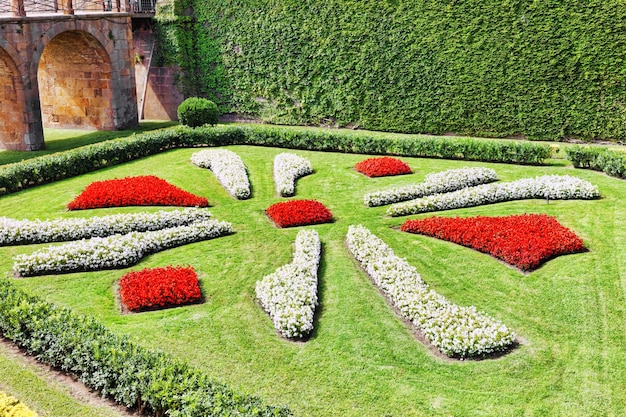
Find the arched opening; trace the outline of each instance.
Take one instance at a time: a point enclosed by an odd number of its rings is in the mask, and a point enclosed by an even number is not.
[[[19,74],[16,66],[12,59],[6,51],[0,48],[0,80],[2,80],[0,87],[0,148],[17,150],[25,148],[24,138],[28,133],[28,125],[25,113],[25,105],[23,97]]]
[[[38,80],[43,122],[44,127],[74,128],[111,130],[115,129],[112,104],[111,62],[106,50],[98,40],[88,33],[80,31],[67,31],[58,35],[46,45],[38,66]]]

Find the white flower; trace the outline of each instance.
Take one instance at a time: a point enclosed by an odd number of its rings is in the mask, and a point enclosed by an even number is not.
[[[219,237],[234,232],[230,223],[211,220],[205,220],[188,225],[173,227],[160,230],[143,232],[134,232],[122,235],[114,235],[106,237],[95,237],[48,247],[37,251],[29,255],[23,254],[14,257],[14,273],[19,276],[30,276],[46,274],[96,270],[127,267],[136,263],[142,258],[149,254],[190,243]]]
[[[178,210],[163,210],[153,213],[146,213],[118,214],[105,216],[85,218],[59,218],[51,220],[17,220],[4,217],[0,217],[0,245],[15,245],[66,241],[128,233],[135,231],[145,231],[156,230],[189,224],[200,221],[209,219],[211,215],[208,210],[197,208],[185,208]]]
[[[274,178],[277,192],[282,196],[293,196],[295,192],[295,183],[296,179],[312,173],[313,169],[309,160],[303,157],[290,153],[283,153],[276,155],[274,161]]]
[[[273,273],[266,276],[256,284],[256,291],[257,297],[263,308],[270,316],[276,329],[284,336],[288,338],[300,338],[310,333],[313,329],[313,320],[315,309],[318,303],[317,292],[318,279],[317,275],[321,252],[321,246],[318,233],[314,230],[301,230],[296,237],[294,259],[291,263],[279,268]]]
[[[391,248],[367,229],[360,225],[349,227],[346,242],[350,251],[379,288],[387,295],[396,308],[423,333],[428,341],[446,355],[460,358],[482,355],[507,349],[515,342],[515,335],[501,322],[483,313],[477,311],[475,307],[463,307],[450,303],[442,296],[428,288],[415,268],[405,260],[396,256]]]
[[[364,195],[364,203],[371,207],[384,205],[413,199],[429,195],[453,191],[469,187],[496,181],[497,177],[495,170],[487,168],[476,168],[464,167],[466,168],[452,169],[427,175],[424,182],[410,185],[383,190]]]
[[[223,149],[212,149],[205,150],[195,153],[191,156],[191,161],[194,165],[211,170],[222,185],[232,196],[238,199],[246,199],[250,197],[250,185],[245,165],[239,156],[235,153],[231,151]]]
[[[600,196],[598,189],[589,182],[576,177],[552,175],[533,177],[510,182],[480,185],[452,192],[432,195],[393,205],[387,209],[387,214],[391,216],[401,216],[434,211],[468,207],[507,201],[536,198],[549,200],[562,199],[594,199]]]

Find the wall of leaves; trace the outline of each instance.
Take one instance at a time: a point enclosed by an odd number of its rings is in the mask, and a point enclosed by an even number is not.
[[[218,102],[222,110],[251,115],[272,123],[344,126],[387,131],[466,134],[497,137],[524,136],[533,139],[559,140],[568,138],[616,140],[626,138],[626,3],[619,0],[274,0],[178,0],[159,14],[170,60],[181,65],[185,73],[184,86],[187,95],[199,95]]]

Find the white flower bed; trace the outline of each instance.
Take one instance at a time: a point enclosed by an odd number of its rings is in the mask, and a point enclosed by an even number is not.
[[[370,207],[385,205],[418,198],[429,195],[448,192],[487,183],[492,182],[497,180],[497,175],[494,169],[475,167],[477,168],[465,167],[466,168],[452,169],[427,175],[422,183],[392,188],[371,193],[364,195],[364,203]]]
[[[222,149],[210,149],[194,153],[191,157],[191,162],[197,166],[211,170],[222,185],[232,196],[238,199],[246,199],[250,197],[250,185],[245,165],[239,156],[235,153],[231,151]]]
[[[501,202],[525,199],[545,199],[549,200],[564,199],[593,199],[599,197],[599,192],[597,188],[587,181],[575,177],[567,176],[550,175],[523,179],[511,182],[481,185],[448,193],[432,195],[402,203],[395,204],[388,208],[387,214],[391,216],[400,216],[442,210],[461,208]]]
[[[277,192],[282,196],[293,196],[295,193],[295,181],[299,178],[312,173],[313,169],[309,160],[305,158],[292,153],[283,153],[276,155],[274,161],[274,178]]]
[[[321,252],[321,246],[318,233],[314,230],[302,230],[297,234],[293,262],[279,268],[273,273],[265,277],[256,283],[256,294],[263,308],[270,316],[276,329],[284,336],[288,338],[300,338],[310,333],[313,329],[313,320],[315,309],[318,303],[317,292],[318,279],[317,275]]]
[[[360,225],[349,227],[346,242],[350,251],[379,288],[387,295],[396,308],[423,333],[427,340],[445,354],[451,357],[467,358],[505,350],[515,343],[515,335],[501,322],[479,311],[474,307],[462,307],[451,303],[428,287],[422,280],[416,269],[405,260],[396,256],[391,248],[367,229]]]
[[[186,208],[181,210],[161,211],[150,213],[145,212],[141,213],[122,214],[85,218],[70,218],[66,219],[60,218],[52,220],[17,220],[4,217],[0,217],[0,245],[17,245],[76,240],[94,237],[102,237],[117,234],[124,234],[136,231],[140,232],[175,227],[209,219],[211,215],[208,210],[196,208]]]
[[[230,223],[211,220],[206,220],[197,223],[154,231],[140,232],[134,232],[123,235],[114,235],[107,237],[96,237],[49,247],[37,251],[29,255],[25,254],[14,256],[14,269],[15,276],[27,276],[108,269],[127,267],[136,263],[142,258],[150,254],[191,243],[214,238],[232,233],[233,229]]]

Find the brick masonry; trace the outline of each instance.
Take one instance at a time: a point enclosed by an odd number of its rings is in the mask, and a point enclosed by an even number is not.
[[[0,22],[0,78],[2,82],[0,89],[0,148],[26,150],[43,149],[43,125],[69,128],[124,129],[137,126],[137,100],[133,62],[132,35],[129,14],[107,15],[59,15],[40,17],[22,17],[2,18]]]

